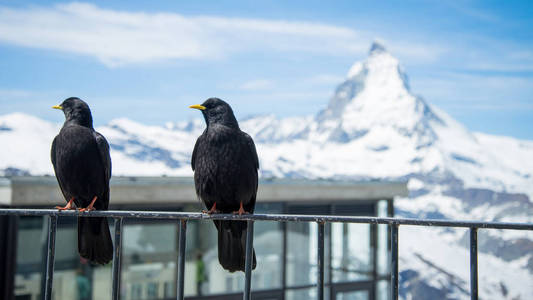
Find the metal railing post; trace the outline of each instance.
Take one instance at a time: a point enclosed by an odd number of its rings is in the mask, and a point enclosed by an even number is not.
[[[183,300],[184,296],[184,282],[185,276],[184,272],[185,264],[186,228],[187,220],[183,219],[180,222],[179,236],[178,263],[177,286],[177,300]]]
[[[318,268],[317,289],[318,295],[317,299],[322,300],[324,299],[324,233],[325,223],[319,221],[318,226],[318,244],[317,249],[318,247],[317,264]]]
[[[247,224],[246,249],[245,264],[245,283],[243,299],[246,300],[251,300],[251,277],[252,273],[253,255],[253,230],[254,222],[248,219]]]
[[[470,229],[470,284],[471,300],[478,300],[478,274],[477,241],[477,228],[474,227]]]
[[[398,290],[399,289],[398,284],[398,277],[399,272],[398,261],[398,243],[399,235],[398,233],[399,225],[394,223],[389,226],[391,226],[391,299],[397,300],[399,295]]]
[[[115,242],[113,255],[112,272],[112,300],[120,300],[121,280],[121,265],[122,243],[122,233],[123,217],[118,217],[120,218],[115,218],[114,227],[115,235],[114,242]]]
[[[57,227],[57,216],[52,216],[52,214],[49,218],[48,231],[48,245],[46,263],[46,270],[45,291],[45,295],[44,300],[51,300],[52,298],[53,275],[54,271],[55,249],[55,243]]]

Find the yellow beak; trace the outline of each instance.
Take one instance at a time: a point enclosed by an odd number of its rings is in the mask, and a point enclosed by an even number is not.
[[[201,105],[197,104],[195,105],[188,106],[190,107],[188,108],[192,108],[201,110],[205,110],[207,108]]]
[[[63,107],[59,105],[55,105],[51,107],[54,109],[58,109],[62,110],[63,108]]]

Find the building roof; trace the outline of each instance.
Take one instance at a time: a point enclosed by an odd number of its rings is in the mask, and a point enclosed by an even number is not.
[[[408,192],[406,182],[390,181],[342,181],[291,179],[260,179],[257,198],[257,202],[279,202],[288,201],[308,202],[331,201],[376,200],[390,199],[407,196]],[[176,204],[197,203],[197,198],[195,192],[193,179],[189,177],[112,177],[111,182],[111,194],[110,205],[139,204]],[[65,201],[61,194],[55,177],[49,176],[19,176],[15,177],[0,177],[0,205],[13,206],[30,206],[63,205]]]

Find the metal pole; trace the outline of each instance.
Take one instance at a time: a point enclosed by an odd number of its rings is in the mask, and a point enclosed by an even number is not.
[[[287,284],[287,278],[286,274],[287,270],[287,236],[288,234],[287,229],[288,227],[286,222],[281,222],[283,223],[280,223],[282,230],[282,265],[281,284],[283,292],[284,293],[285,293]]]
[[[55,248],[55,242],[57,226],[57,216],[50,216],[49,220],[48,233],[48,244],[46,266],[45,294],[44,300],[51,300],[52,298],[53,274],[54,270]]]
[[[243,299],[246,300],[251,300],[251,277],[252,273],[253,255],[253,225],[255,224],[250,219],[247,223],[246,249],[245,264],[245,283]]]
[[[398,299],[398,274],[399,270],[398,265],[398,242],[399,236],[398,232],[399,224],[391,224],[391,299],[396,300]]]
[[[322,300],[324,299],[324,231],[325,223],[318,222],[318,227],[318,262],[317,260],[318,272],[317,285],[318,287],[317,292],[318,290],[318,295],[317,299]]]
[[[120,285],[121,281],[121,265],[122,243],[122,232],[123,218],[122,217],[118,218],[115,218],[114,226],[115,232],[115,241],[113,257],[112,274],[112,300],[120,300],[120,289],[121,289]]]
[[[478,270],[477,247],[477,228],[474,227],[470,229],[470,269],[471,299],[476,300],[478,299]]]
[[[180,222],[179,236],[178,263],[177,289],[177,300],[183,300],[184,296],[184,279],[185,257],[186,235],[186,220],[182,219]]]

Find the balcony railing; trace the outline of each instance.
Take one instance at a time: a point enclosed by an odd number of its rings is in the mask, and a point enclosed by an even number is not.
[[[209,215],[200,213],[141,211],[102,211],[80,212],[74,210],[68,211],[61,211],[49,209],[0,209],[0,215],[23,216],[49,216],[45,285],[45,300],[51,300],[54,269],[55,241],[58,217],[112,217],[115,221],[115,239],[112,274],[112,300],[120,300],[120,285],[122,242],[122,226],[124,218],[143,219],[174,219],[180,221],[178,255],[177,286],[177,295],[176,299],[181,300],[184,296],[184,282],[186,227],[188,220],[231,220],[248,222],[246,246],[245,271],[245,279],[243,299],[251,299],[251,264],[253,244],[253,226],[255,221],[300,222],[314,222],[318,224],[318,231],[317,264],[318,268],[317,281],[317,295],[320,300],[324,300],[324,229],[326,223],[350,223],[385,224],[390,227],[390,237],[391,253],[390,257],[391,273],[391,299],[398,299],[398,256],[399,226],[404,225],[445,227],[470,228],[470,289],[471,299],[478,299],[478,284],[477,229],[527,230],[533,231],[533,223],[518,223],[444,220],[378,217],[334,216],[311,215],[263,214],[242,215],[222,214]]]

